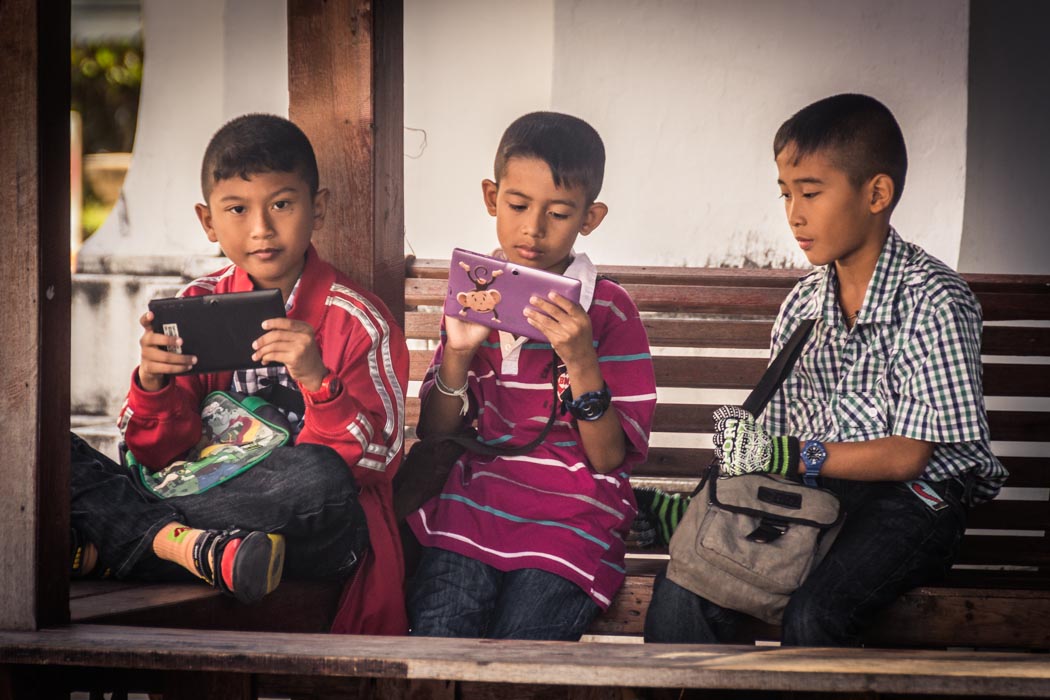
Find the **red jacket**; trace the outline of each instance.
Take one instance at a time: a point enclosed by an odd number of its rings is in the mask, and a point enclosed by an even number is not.
[[[307,407],[303,427],[295,442],[323,444],[334,448],[350,466],[361,490],[359,499],[368,521],[371,549],[344,591],[332,630],[340,633],[404,634],[408,631],[403,592],[404,565],[401,544],[392,504],[392,480],[403,456],[404,402],[408,379],[409,356],[402,331],[383,302],[323,261],[311,245],[290,317],[311,324],[325,365],[340,376],[343,392],[327,403]],[[198,442],[201,432],[200,403],[213,390],[229,390],[233,372],[178,376],[158,392],[145,392],[138,384],[136,367],[119,421],[127,447],[142,464],[161,469]],[[253,290],[253,284],[247,273],[232,264],[214,274],[197,279],[179,293],[188,296]]]

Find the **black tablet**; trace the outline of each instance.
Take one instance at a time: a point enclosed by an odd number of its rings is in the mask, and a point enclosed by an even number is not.
[[[265,333],[260,324],[265,320],[286,315],[280,289],[159,299],[150,300],[148,308],[154,313],[153,331],[183,338],[181,349],[171,345],[168,350],[197,356],[198,362],[188,373],[200,373],[260,367],[261,363],[252,361],[252,342]]]

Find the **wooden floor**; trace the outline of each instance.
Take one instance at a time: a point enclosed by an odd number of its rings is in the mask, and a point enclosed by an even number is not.
[[[914,693],[956,696],[998,695],[1029,697],[1050,696],[1050,655],[1032,653],[664,645],[657,650],[651,645],[606,643],[533,642],[492,640],[445,640],[439,645],[424,639],[313,634],[265,634],[108,626],[76,625],[33,632],[0,631],[0,663],[92,666],[124,669],[241,674],[246,677],[355,677],[630,688],[701,688],[863,693]]]

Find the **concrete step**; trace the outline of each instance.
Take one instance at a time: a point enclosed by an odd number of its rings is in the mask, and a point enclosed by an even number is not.
[[[115,461],[119,461],[118,445],[120,437],[115,418],[111,416],[87,415],[73,415],[70,420],[71,430],[95,448]]]

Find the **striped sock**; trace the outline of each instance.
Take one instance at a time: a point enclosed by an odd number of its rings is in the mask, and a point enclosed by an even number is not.
[[[639,512],[639,518],[643,518],[649,521],[655,529],[655,540],[653,544],[667,545],[683,516],[690,502],[690,497],[675,493],[671,494],[660,489],[645,487],[634,488],[635,496]]]

